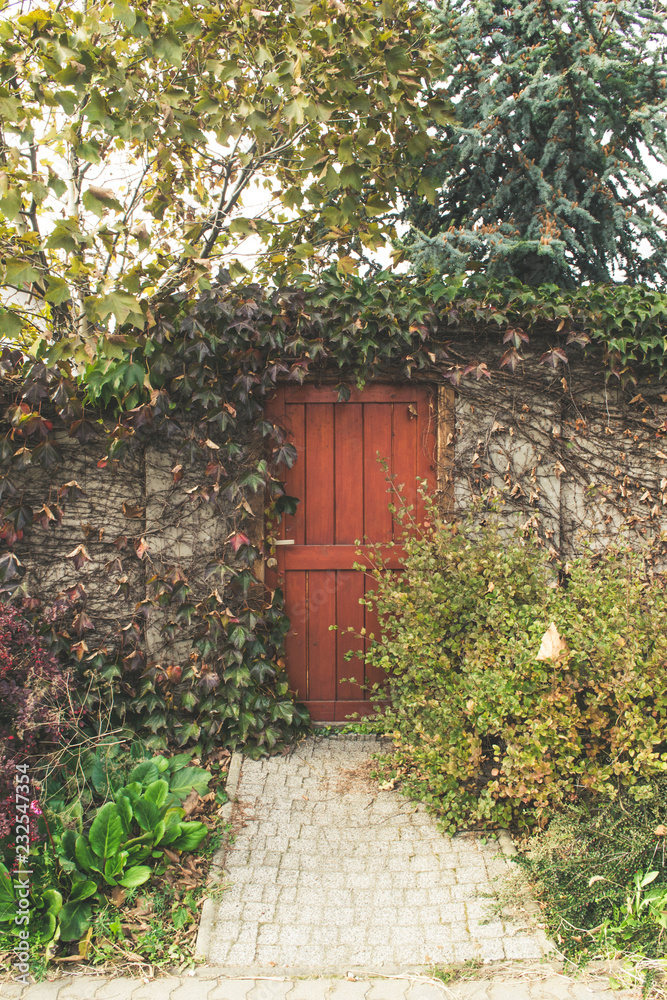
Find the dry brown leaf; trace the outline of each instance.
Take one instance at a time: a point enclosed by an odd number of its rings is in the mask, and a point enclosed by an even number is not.
[[[201,798],[197,791],[193,788],[182,804],[182,807],[186,816],[190,816],[200,809],[200,804]]]
[[[541,645],[537,656],[537,660],[557,660],[561,654],[568,651],[567,645],[558,632],[555,623],[552,622],[542,638]]]
[[[118,907],[122,905],[126,897],[126,891],[122,886],[117,886],[112,889],[110,896],[112,902]]]

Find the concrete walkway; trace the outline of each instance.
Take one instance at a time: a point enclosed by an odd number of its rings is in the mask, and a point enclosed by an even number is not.
[[[382,748],[377,736],[338,736],[308,739],[286,755],[255,761],[243,759],[232,820],[237,838],[225,856],[223,883],[229,886],[219,900],[216,915],[206,914],[200,934],[200,951],[213,965],[240,973],[314,975],[379,972],[397,974],[473,960],[484,962],[543,958],[552,949],[543,932],[520,913],[516,921],[495,914],[493,904],[495,882],[508,874],[510,864],[496,842],[484,845],[476,835],[443,836],[424,807],[391,790],[380,791],[371,777],[373,753]]]

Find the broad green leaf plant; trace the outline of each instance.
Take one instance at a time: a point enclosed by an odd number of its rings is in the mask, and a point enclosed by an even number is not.
[[[31,851],[31,866],[37,874],[30,881],[31,907],[35,917],[35,929],[41,941],[46,944],[57,935],[64,942],[80,940],[91,926],[95,913],[106,901],[110,891],[119,888],[132,890],[148,882],[157,866],[168,860],[163,852],[187,852],[195,850],[207,836],[208,830],[203,822],[187,820],[183,804],[190,792],[206,793],[211,775],[201,767],[187,766],[188,754],[169,758],[157,756],[133,767],[122,786],[109,772],[110,799],[93,812],[92,821],[70,808],[59,813],[47,807],[43,822],[48,833],[48,842]],[[14,917],[17,911],[16,889],[7,866],[0,862],[0,928],[10,933],[15,931]]]
[[[207,289],[211,270],[224,264],[233,278],[244,278],[248,255],[255,271],[281,279],[334,260],[343,273],[354,271],[367,252],[382,246],[394,231],[391,213],[429,143],[428,127],[448,118],[446,103],[436,94],[423,100],[432,68],[439,65],[418,8],[406,2],[271,0],[260,8],[245,0],[144,0],[140,2],[4,3],[0,28],[0,334],[27,344],[59,342],[52,359],[118,355],[120,327],[129,335],[154,326],[153,303],[169,292]]]

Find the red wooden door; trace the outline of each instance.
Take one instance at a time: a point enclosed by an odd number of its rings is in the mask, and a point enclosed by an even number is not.
[[[416,477],[435,485],[435,410],[428,387],[374,384],[360,392],[353,390],[349,401],[339,404],[334,387],[281,386],[267,408],[267,415],[287,429],[297,450],[297,460],[287,475],[287,492],[300,499],[296,515],[284,517],[276,550],[278,566],[266,583],[283,587],[291,629],[286,642],[287,668],[291,686],[316,721],[343,721],[352,713],[367,714],[373,710],[365,686],[378,679],[358,656],[346,661],[348,650],[363,652],[367,635],[379,632],[372,611],[359,603],[373,580],[351,567],[361,561],[355,541],[386,542],[399,539],[399,528],[389,509],[391,498],[385,472],[378,460],[378,452],[399,484],[405,484],[403,496],[420,511]],[[398,568],[396,554],[387,565]]]

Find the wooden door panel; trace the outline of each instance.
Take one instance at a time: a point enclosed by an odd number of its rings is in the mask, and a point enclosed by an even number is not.
[[[307,701],[336,700],[338,695],[336,687],[336,632],[330,629],[336,622],[336,573],[331,571],[309,571],[307,589],[308,648]]]
[[[288,612],[290,620],[290,629],[285,639],[285,653],[290,684],[300,700],[306,701],[308,696],[307,656],[303,652],[308,649],[308,602],[307,575],[306,571],[292,571],[285,577],[285,593],[288,603]]]
[[[399,538],[400,528],[388,508],[394,498],[377,455],[387,460],[388,470],[404,488],[405,503],[416,506],[416,517],[421,517],[416,480],[418,476],[435,487],[435,423],[427,387],[372,384],[361,391],[352,388],[350,401],[339,404],[335,387],[281,385],[267,408],[267,415],[284,426],[297,450],[297,460],[286,476],[287,492],[300,500],[296,515],[283,518],[278,537],[290,544],[277,547],[278,569],[266,575],[269,586],[283,586],[291,627],[285,643],[290,686],[309,709],[315,721],[343,721],[352,714],[368,714],[372,709],[367,687],[384,679],[381,672],[372,670],[359,657],[344,658],[347,651],[364,652],[368,647],[368,633],[380,634],[380,624],[372,611],[359,602],[374,584],[371,578],[351,568],[372,558],[368,548],[354,544],[359,539],[387,543]],[[388,569],[399,569],[402,550],[397,546],[382,549]]]
[[[364,499],[363,483],[364,465],[364,456],[360,443],[363,439],[363,409],[362,404],[349,403],[334,407],[335,435],[335,539],[336,545],[354,543],[363,536]]]
[[[297,404],[285,403],[282,421],[289,432],[291,443],[296,447],[298,459],[288,473],[288,491],[290,495],[300,498],[300,509],[298,517],[291,516],[286,519],[284,526],[284,537],[294,539],[295,544],[303,545],[305,541],[306,507],[307,503],[306,480],[306,434],[305,425],[306,409],[305,404]]]
[[[407,506],[417,507],[417,481],[418,424],[416,407],[412,404],[401,403],[393,405],[392,448],[392,468],[397,473],[396,486],[402,486],[401,492],[402,502]],[[394,519],[393,532],[394,540],[400,535],[400,523]],[[395,498],[395,503],[399,506],[399,499]]]
[[[305,463],[305,508],[303,514],[297,513],[297,521],[305,521],[305,541],[307,545],[334,544],[334,437],[333,404],[307,404],[305,408],[305,422],[306,446],[304,451]]]
[[[393,536],[392,517],[389,507],[390,500],[389,485],[386,480],[387,475],[379,459],[385,460],[391,468],[392,434],[392,403],[370,403],[364,405],[363,447],[364,461],[363,493],[364,501],[364,526],[363,537],[375,542],[390,542]]]
[[[336,634],[336,665],[337,699],[341,701],[365,700],[363,687],[364,679],[364,660],[355,655],[346,660],[346,655],[349,651],[364,653],[365,645],[363,634],[365,623],[365,608],[360,602],[364,596],[364,578],[361,573],[354,571],[337,571],[337,599],[336,620],[338,627]],[[346,631],[350,626],[354,629],[353,633]],[[353,677],[357,683],[349,683]]]

